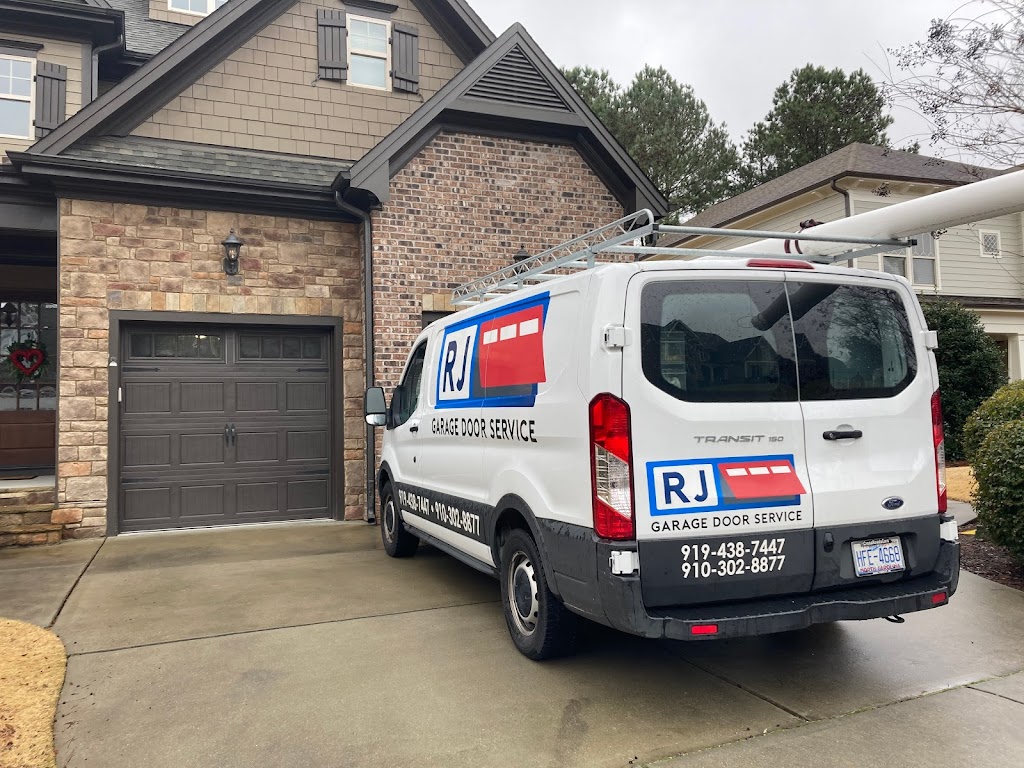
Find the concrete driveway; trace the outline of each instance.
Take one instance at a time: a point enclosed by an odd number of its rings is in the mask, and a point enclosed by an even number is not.
[[[879,621],[823,626],[797,633],[700,645],[643,641],[597,627],[588,628],[577,657],[537,665],[515,652],[503,624],[496,583],[425,546],[412,560],[390,560],[380,549],[377,529],[360,524],[316,523],[227,530],[138,535],[40,550],[0,553],[0,615],[53,624],[71,654],[57,721],[58,764],[74,768],[289,766],[630,766],[664,761],[664,766],[861,766],[883,760],[903,766],[1024,766],[1024,594],[963,573],[959,592],[947,607],[907,617],[903,626]]]

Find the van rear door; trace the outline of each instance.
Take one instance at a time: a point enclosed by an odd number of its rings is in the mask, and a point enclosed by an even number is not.
[[[624,347],[622,393],[630,409],[636,530],[644,604],[650,607],[687,604],[810,591],[814,573],[814,512],[809,486],[792,330],[783,273],[776,270],[706,270],[644,271],[629,280],[624,325],[640,329],[638,341]]]
[[[806,455],[820,546],[815,588],[900,578],[931,570],[938,555],[939,531],[935,452],[930,402],[937,385],[933,382],[914,299],[906,287],[894,281],[850,275],[838,280],[836,274],[810,272],[799,275],[790,274],[787,282],[799,369],[800,399],[804,418]]]

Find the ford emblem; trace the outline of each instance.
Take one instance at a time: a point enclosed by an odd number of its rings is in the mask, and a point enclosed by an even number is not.
[[[895,496],[887,498],[882,501],[882,506],[888,510],[896,510],[903,506],[904,502],[902,498],[896,497]]]

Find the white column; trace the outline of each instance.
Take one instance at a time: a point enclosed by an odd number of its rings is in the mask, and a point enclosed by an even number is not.
[[[1008,336],[1008,366],[1009,380],[1014,381],[1024,379],[1024,334],[1018,334]]]

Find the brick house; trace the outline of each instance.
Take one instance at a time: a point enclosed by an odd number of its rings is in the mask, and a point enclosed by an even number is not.
[[[533,253],[641,207],[663,215],[668,204],[518,24],[496,38],[461,0],[0,0],[5,39],[0,40],[0,216],[0,353],[20,343],[24,368],[38,362],[37,341],[45,344],[47,366],[27,379],[6,364],[0,377],[0,545],[173,528],[313,518],[366,519],[373,515],[374,436],[362,420],[362,393],[368,384],[394,385],[410,342],[424,322],[449,309],[448,294],[459,282],[506,265],[522,247]],[[235,261],[224,244],[242,241]]]

